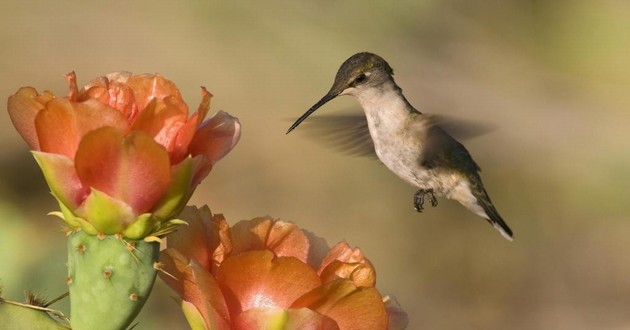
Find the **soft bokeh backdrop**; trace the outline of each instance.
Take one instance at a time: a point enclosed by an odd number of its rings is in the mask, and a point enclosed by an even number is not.
[[[64,74],[75,69],[80,84],[110,71],[157,72],[176,82],[192,109],[200,102],[200,84],[214,93],[213,110],[225,110],[240,118],[244,130],[240,145],[216,166],[194,195],[192,203],[209,205],[214,212],[224,213],[231,223],[265,214],[291,221],[326,238],[332,244],[342,239],[362,248],[378,270],[377,288],[395,295],[411,317],[410,329],[630,329],[630,205],[629,201],[630,173],[630,2],[617,0],[593,1],[448,0],[379,2],[375,1],[107,1],[103,2],[10,0],[0,2],[0,96],[5,99],[23,85],[65,95]],[[492,200],[515,232],[516,240],[510,243],[483,221],[452,201],[440,200],[440,206],[416,214],[411,203],[414,190],[373,159],[348,157],[322,145],[298,130],[285,136],[286,128],[328,90],[339,65],[353,53],[366,50],[382,55],[395,70],[397,81],[411,102],[423,112],[447,115],[492,127],[488,134],[464,142],[484,171],[482,175]],[[0,158],[0,274],[6,298],[20,299],[22,289],[31,288],[51,298],[65,292],[65,241],[59,220],[45,215],[56,208],[37,166],[4,111],[0,111],[2,151]],[[185,322],[164,284],[159,282],[136,329],[185,329]],[[359,112],[355,100],[345,96],[327,104],[315,116],[351,108]],[[56,306],[67,312],[67,303]]]

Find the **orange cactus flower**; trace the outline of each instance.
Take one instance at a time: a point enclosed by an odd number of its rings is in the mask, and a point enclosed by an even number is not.
[[[190,223],[167,237],[167,248],[161,252],[162,271],[159,276],[180,295],[185,314],[193,329],[404,329],[407,325],[407,316],[393,297],[382,297],[374,286],[376,277],[374,268],[359,248],[353,249],[344,241],[329,249],[324,240],[300,229],[294,224],[265,217],[239,222],[230,228],[222,215],[212,215],[208,208],[186,207],[180,217]]]
[[[14,126],[31,148],[53,194],[59,202],[62,212],[58,213],[72,228],[81,228],[89,234],[121,234],[132,239],[167,233],[177,221],[170,221],[184,206],[201,180],[207,176],[213,165],[235,146],[240,136],[240,125],[237,119],[221,111],[204,121],[209,110],[211,94],[202,86],[202,100],[196,112],[191,116],[177,87],[170,81],[157,74],[134,75],[124,72],[114,73],[95,79],[79,90],[74,72],[66,75],[70,90],[66,97],[56,97],[48,91],[39,94],[33,87],[23,87],[8,99],[8,111]]]

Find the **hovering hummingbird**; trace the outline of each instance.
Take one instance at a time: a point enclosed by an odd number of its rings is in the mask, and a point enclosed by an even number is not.
[[[368,52],[362,52],[349,57],[339,68],[333,85],[326,95],[301,116],[288,130],[287,135],[315,111],[329,101],[340,95],[351,95],[356,97],[364,111],[370,136],[377,156],[390,170],[407,182],[420,189],[414,194],[413,205],[418,212],[422,212],[426,195],[433,207],[437,206],[437,196],[443,196],[457,201],[474,213],[484,218],[491,224],[508,240],[513,240],[513,233],[496,210],[483,186],[479,173],[480,169],[464,146],[443,130],[432,117],[422,114],[410,104],[393,78],[393,70],[385,60],[379,56]]]

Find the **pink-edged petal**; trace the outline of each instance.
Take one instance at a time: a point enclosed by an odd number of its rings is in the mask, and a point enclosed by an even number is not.
[[[355,285],[365,287],[374,287],[376,280],[376,273],[374,267],[359,248],[352,249],[344,240],[335,245],[331,249],[319,268],[318,273],[324,282],[329,282],[341,278],[346,278],[352,280]]]
[[[40,149],[37,135],[35,127],[35,117],[41,110],[45,108],[45,103],[55,97],[46,91],[43,95],[39,95],[35,89],[31,87],[22,87],[15,94],[9,97],[7,106],[9,115],[14,126],[22,137],[27,143],[31,149],[36,150]]]
[[[83,185],[80,180],[76,172],[74,162],[66,156],[41,152],[33,151],[33,155],[41,169],[44,175],[49,187],[57,199],[69,209],[74,210],[81,204],[90,192],[89,186]]]
[[[226,259],[221,265],[216,277],[221,287],[232,315],[237,314],[252,308],[261,308],[276,307],[285,308],[290,306],[293,301],[307,292],[319,286],[321,282],[314,271],[307,265],[292,257],[282,257],[274,258],[273,253],[267,250],[261,251],[249,251]]]
[[[255,330],[278,329],[322,330],[338,330],[339,328],[334,320],[326,316],[309,309],[304,308],[294,309],[268,308],[256,308],[245,311],[233,319],[232,326],[234,330]]]
[[[291,308],[310,308],[335,320],[340,329],[383,329],[387,329],[388,323],[388,318],[382,298],[376,289],[372,287],[367,288],[355,286],[352,281],[345,279],[338,279],[338,280],[324,284],[301,297],[292,304]]]
[[[177,134],[187,120],[188,112],[187,106],[184,102],[173,97],[168,97],[162,100],[160,99],[155,99],[149,103],[145,109],[136,118],[132,126],[132,130],[137,130],[142,131],[154,138],[154,140],[164,146],[170,154],[175,147]]]
[[[203,122],[197,131],[191,142],[189,151],[192,156],[203,155],[213,164],[226,155],[238,142],[240,138],[240,124],[237,118],[232,116],[225,112],[220,111],[211,118]]]
[[[383,299],[388,317],[388,330],[403,330],[407,328],[409,323],[409,319],[407,314],[402,308],[395,297],[390,295],[386,295]]]
[[[133,75],[125,82],[134,92],[135,101],[138,108],[142,112],[143,110],[154,98],[161,99],[171,96],[183,101],[183,99],[179,90],[174,83],[158,74],[143,74],[139,75]]]
[[[200,264],[204,269],[211,270],[216,267],[230,254],[232,247],[228,223],[221,214],[213,215],[207,206],[198,209],[194,206],[188,206],[180,213],[179,218],[187,222],[188,226],[180,226],[177,231],[171,234],[167,238],[167,246],[178,250],[184,255]]]
[[[78,175],[83,183],[105,193],[130,205],[136,214],[142,214],[154,207],[167,190],[170,182],[170,166],[168,156],[164,148],[147,135],[141,132],[133,132],[125,137],[121,131],[112,127],[103,127],[89,133],[82,139],[76,154],[75,163]]]
[[[306,236],[295,224],[282,221],[275,221],[269,217],[260,217],[246,221],[241,221],[234,225],[231,230],[233,245],[233,254],[238,254],[250,250],[262,250],[266,249],[270,250],[277,256],[289,256],[294,257],[303,262],[306,262],[309,250],[309,242]]]
[[[128,125],[124,117],[116,110],[93,99],[86,100],[85,102],[78,103],[72,102],[66,99],[54,99],[47,103],[45,108],[38,113],[35,119],[35,125],[40,145],[41,151],[65,155],[70,158],[74,158],[76,151],[81,140],[87,133],[95,129],[105,126],[111,126],[125,130]]]
[[[203,86],[202,89],[202,100],[196,112],[186,121],[177,134],[171,155],[171,160],[173,163],[177,163],[187,156],[189,147],[198,127],[206,116],[209,110],[212,94],[207,91]]]
[[[160,252],[160,262],[164,271],[159,273],[160,278],[175,291],[184,300],[194,305],[200,313],[205,321],[206,329],[218,329],[216,330],[230,329],[230,317],[225,300],[217,283],[211,274],[205,269],[194,261],[189,259],[175,249],[169,248]]]
[[[201,182],[210,172],[213,166],[212,162],[204,155],[199,155],[192,157],[193,163],[193,178],[191,186],[192,189],[196,188]]]

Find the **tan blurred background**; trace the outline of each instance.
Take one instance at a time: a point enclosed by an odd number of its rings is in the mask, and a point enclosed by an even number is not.
[[[320,1],[314,2],[142,1],[8,1],[0,2],[0,96],[4,99],[26,84],[61,95],[67,92],[63,74],[75,69],[80,84],[110,71],[158,72],[177,83],[191,108],[197,108],[202,84],[215,95],[212,106],[239,117],[243,127],[242,140],[199,187],[191,202],[225,214],[230,223],[266,214],[293,222],[326,238],[331,245],[342,239],[362,248],[377,268],[379,291],[396,295],[410,317],[410,329],[630,329],[630,168],[630,4],[626,1],[499,1]],[[288,136],[284,134],[289,125],[328,90],[339,65],[353,53],[366,50],[382,55],[396,71],[396,79],[412,103],[423,112],[447,115],[493,127],[490,133],[464,142],[482,168],[486,189],[517,237],[513,244],[503,239],[492,227],[454,202],[441,199],[439,206],[418,214],[412,208],[413,189],[375,160],[345,156],[313,140],[299,128]],[[51,298],[65,291],[65,240],[59,222],[45,213],[57,209],[25,144],[13,129],[5,111],[0,111],[3,152],[0,157],[0,274],[6,298],[20,299],[23,288],[31,288]],[[175,329],[187,326],[167,290],[159,281],[136,329]],[[351,97],[333,100],[314,115],[332,114],[357,104]],[[57,307],[67,311],[67,303]]]

